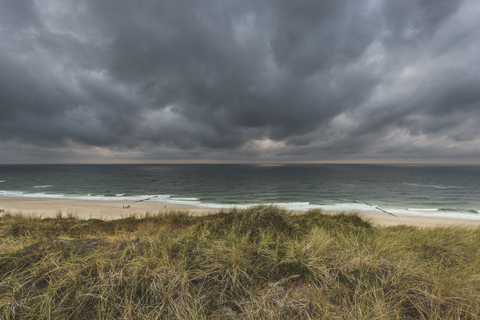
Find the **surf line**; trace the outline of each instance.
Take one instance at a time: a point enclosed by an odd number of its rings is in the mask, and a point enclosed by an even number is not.
[[[368,203],[364,201],[364,203],[375,208],[376,209],[377,209],[383,212],[391,215],[397,217],[397,216],[392,213],[388,212],[383,209],[379,207]]]
[[[135,201],[135,203],[144,201],[154,198],[158,197],[156,196],[154,196],[149,198],[138,200],[139,201]]]

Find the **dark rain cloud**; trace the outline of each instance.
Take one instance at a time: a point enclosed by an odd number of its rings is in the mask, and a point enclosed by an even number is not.
[[[345,0],[325,1],[203,1],[189,0],[167,1],[66,1],[2,0],[0,4],[0,146],[10,154],[0,162],[31,161],[109,161],[113,159],[129,161],[208,159],[222,161],[295,161],[380,159],[443,159],[480,158],[480,66],[479,23],[480,5],[475,1],[442,0],[370,1]]]

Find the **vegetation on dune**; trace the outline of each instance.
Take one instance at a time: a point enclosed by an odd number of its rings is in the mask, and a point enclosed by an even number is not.
[[[355,214],[327,215],[316,209],[301,215],[293,215],[275,206],[256,206],[249,209],[224,211],[208,216],[194,217],[182,212],[174,212],[106,221],[96,219],[82,220],[71,214],[48,219],[6,214],[0,220],[0,319],[280,319],[480,319],[480,230],[454,227],[423,229],[411,227],[375,227]]]

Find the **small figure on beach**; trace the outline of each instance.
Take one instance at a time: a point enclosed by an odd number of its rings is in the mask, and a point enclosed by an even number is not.
[[[128,206],[123,206],[123,209],[130,208],[130,205],[126,205]]]
[[[2,207],[0,207],[0,213],[4,213],[4,208]]]

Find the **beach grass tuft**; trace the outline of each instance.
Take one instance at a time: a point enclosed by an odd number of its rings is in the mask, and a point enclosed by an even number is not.
[[[44,218],[15,214],[4,214],[0,226],[0,319],[322,319],[480,319],[480,229],[455,227],[419,228],[408,226],[384,227],[375,226],[354,213],[330,215],[316,209],[300,214],[293,214],[275,206],[259,205],[244,210],[232,209],[205,216],[193,216],[184,211],[127,216],[117,220],[81,219],[73,213],[57,214],[55,218]]]

